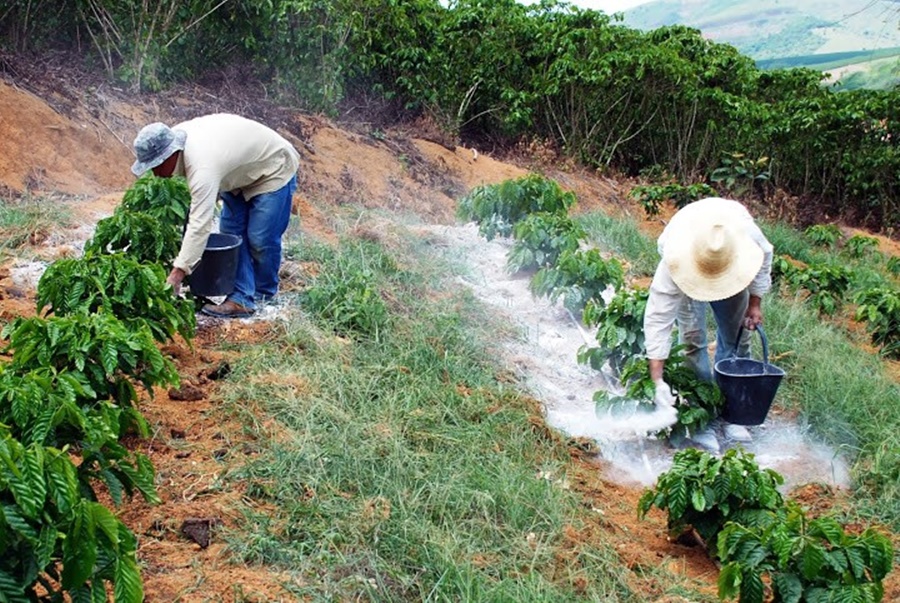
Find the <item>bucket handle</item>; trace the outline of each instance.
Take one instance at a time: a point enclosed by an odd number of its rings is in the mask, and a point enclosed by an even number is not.
[[[761,338],[763,358],[763,364],[768,366],[768,351],[767,338],[764,330],[761,324],[758,324],[755,329],[759,334]],[[738,348],[744,328],[743,324],[741,324],[737,336],[734,348],[732,351],[731,356],[733,358],[737,357],[737,352]]]

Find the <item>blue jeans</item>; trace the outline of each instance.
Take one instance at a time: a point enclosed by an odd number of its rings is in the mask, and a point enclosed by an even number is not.
[[[234,290],[227,298],[249,309],[256,309],[256,301],[263,301],[274,297],[278,291],[279,273],[282,256],[282,237],[289,223],[293,193],[297,185],[296,174],[281,188],[273,192],[260,194],[247,200],[243,195],[226,192],[221,193],[224,205],[220,220],[220,229],[222,233],[239,235],[243,238],[239,250],[238,263]]]
[[[709,361],[707,345],[707,309],[711,307],[717,326],[716,349],[714,363],[727,358],[734,351],[737,337],[749,303],[749,292],[745,290],[730,298],[714,302],[700,302],[686,298],[679,310],[677,317],[680,343],[685,345],[683,352],[686,364],[693,369],[698,378],[708,381],[714,381],[712,367]],[[750,331],[744,330],[737,352],[738,357],[747,357],[750,352]]]

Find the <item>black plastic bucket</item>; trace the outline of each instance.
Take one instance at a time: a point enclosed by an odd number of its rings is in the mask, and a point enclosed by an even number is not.
[[[221,296],[230,294],[233,290],[235,282],[239,251],[242,240],[241,236],[221,233],[212,233],[209,237],[202,257],[188,278],[191,292],[195,295],[205,297]]]
[[[756,330],[760,335],[762,342],[763,361],[736,357],[737,343],[730,357],[715,363],[715,375],[716,381],[726,400],[721,417],[727,422],[739,425],[759,425],[764,423],[781,381],[785,375],[785,370],[768,363],[768,348],[765,333],[760,325]],[[740,342],[743,326],[738,333],[737,342]]]

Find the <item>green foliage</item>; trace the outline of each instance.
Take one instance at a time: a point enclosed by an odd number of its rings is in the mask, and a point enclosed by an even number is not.
[[[123,493],[131,496],[137,490],[150,502],[159,502],[154,485],[154,471],[148,459],[143,454],[130,452],[118,442],[129,425],[143,426],[145,421],[136,408],[119,406],[108,400],[99,399],[87,384],[83,374],[65,371],[57,372],[49,367],[19,373],[9,369],[0,373],[0,422],[8,427],[11,435],[26,445],[36,444],[58,448],[74,447],[79,450],[81,461],[78,466],[77,473],[82,492],[91,494],[94,500],[92,481],[98,479],[104,482],[115,503],[120,505]]]
[[[651,218],[658,215],[663,202],[671,201],[675,207],[679,209],[692,202],[705,197],[715,196],[716,192],[713,188],[704,183],[696,183],[688,185],[683,185],[676,183],[669,184],[641,185],[633,187],[628,196],[638,201],[643,208],[647,217]]]
[[[819,224],[808,227],[803,234],[816,246],[834,248],[843,235],[841,230],[836,224]]]
[[[149,172],[136,180],[130,188],[125,192],[121,206],[115,211],[120,212],[124,211],[141,213],[149,215],[159,221],[161,227],[183,228],[187,220],[191,203],[191,194],[185,178],[181,177],[159,178]]]
[[[821,314],[832,315],[839,308],[848,289],[853,276],[851,269],[841,265],[811,265],[804,268],[793,267],[787,268],[784,263],[779,262],[778,272],[784,275],[793,287],[806,289],[810,294],[809,300]]]
[[[508,253],[507,268],[510,273],[541,268],[555,265],[561,253],[574,253],[578,248],[581,240],[586,238],[586,231],[566,214],[539,212],[529,215],[515,224],[513,228],[513,237],[515,242]]]
[[[849,535],[837,521],[829,517],[807,518],[798,505],[791,504],[782,512],[773,514],[756,524],[746,525],[731,523],[724,527],[718,539],[718,554],[724,565],[719,577],[719,596],[724,599],[738,596],[739,603],[764,603],[763,577],[768,577],[775,600],[816,603],[835,603],[846,601],[865,603],[880,603],[884,594],[882,581],[893,567],[893,547],[887,537],[870,528],[857,535]]]
[[[138,603],[143,601],[143,589],[136,558],[136,539],[124,524],[102,505],[82,498],[76,478],[76,468],[65,451],[36,444],[22,445],[4,430],[0,430],[0,580],[0,599],[13,602],[38,601],[35,586],[45,589],[53,600],[63,600],[63,592],[73,601],[106,601],[106,584],[110,585],[117,603]]]
[[[886,268],[889,273],[895,275],[900,275],[900,257],[894,256],[888,258],[885,265]]]
[[[582,346],[577,355],[578,362],[599,370],[608,362],[611,368],[617,373],[621,371],[626,361],[630,358],[644,353],[644,342],[643,319],[649,292],[646,288],[620,288],[613,299],[607,304],[590,300],[585,306],[582,319],[588,325],[597,327],[596,337],[599,347]]]
[[[847,240],[844,245],[843,250],[846,254],[853,258],[864,258],[873,253],[877,252],[878,246],[878,239],[862,235],[854,235]]]
[[[138,330],[144,324],[158,341],[172,340],[177,333],[190,342],[193,338],[196,322],[192,301],[175,298],[166,280],[166,274],[160,266],[155,264],[142,264],[122,254],[104,255],[88,255],[82,257],[59,260],[50,265],[41,277],[37,289],[37,306],[39,311],[46,309],[48,314],[66,316],[76,313],[93,313],[105,310]]]
[[[615,258],[605,259],[598,249],[563,251],[554,265],[546,266],[540,269],[532,278],[529,286],[533,294],[539,296],[546,296],[555,303],[561,296],[565,307],[574,312],[580,312],[589,301],[602,306],[605,303],[601,295],[609,286],[617,290],[624,286],[624,271],[620,262]]]
[[[327,322],[337,333],[365,338],[379,339],[389,320],[388,306],[382,296],[379,280],[382,275],[393,275],[398,271],[392,260],[380,249],[374,245],[364,244],[357,247],[346,243],[337,250],[321,246],[317,260],[321,263],[321,269],[301,297],[301,304],[318,318]]]
[[[475,221],[479,226],[479,233],[490,241],[496,236],[509,236],[515,224],[532,214],[540,212],[563,215],[575,204],[575,193],[566,192],[554,181],[535,174],[531,174],[522,178],[505,181],[495,185],[486,185],[478,187],[460,201],[457,212],[460,219]]]
[[[855,297],[854,301],[857,305],[856,320],[866,320],[868,330],[874,343],[880,346],[882,354],[895,358],[900,358],[900,294],[898,290],[884,287],[880,287],[859,292]]]
[[[782,476],[770,469],[760,469],[754,459],[754,455],[738,449],[730,449],[720,458],[696,449],[684,449],[674,455],[672,468],[660,475],[654,488],[645,491],[638,504],[638,514],[642,519],[654,506],[669,513],[667,523],[671,536],[676,537],[692,528],[711,546],[725,524],[731,521],[748,523],[768,510],[775,510],[783,505],[783,499],[777,488],[784,481]]]
[[[142,212],[123,210],[121,205],[111,217],[99,219],[92,238],[85,243],[85,255],[96,255],[123,252],[129,257],[142,264],[160,264],[168,267],[179,251],[181,238],[181,229],[174,226],[165,226],[154,216]]]
[[[706,428],[710,421],[717,417],[724,400],[721,392],[715,383],[699,379],[694,370],[685,363],[684,355],[680,353],[683,346],[676,345],[664,366],[664,379],[681,400],[677,407],[677,423],[657,435],[667,437],[674,442],[679,442]],[[625,361],[621,371],[620,380],[627,385],[623,399],[641,401],[652,405],[655,392],[655,385],[650,377],[648,361],[645,356],[632,356]],[[597,391],[594,396],[595,402],[617,402],[618,398],[610,398],[605,391]]]
[[[761,157],[753,160],[741,153],[731,153],[723,156],[720,160],[719,165],[709,174],[710,181],[722,185],[728,193],[739,196],[758,190],[760,186],[768,182],[770,178],[769,157]]]
[[[125,408],[133,407],[138,397],[131,379],[139,381],[151,395],[153,386],[178,385],[178,375],[170,360],[162,355],[155,343],[149,327],[135,323],[127,325],[111,314],[104,312],[96,314],[75,314],[64,317],[41,318],[37,317],[15,319],[3,329],[2,336],[8,340],[4,352],[14,354],[9,368],[20,374],[49,368],[58,374],[67,372],[96,394],[97,399],[110,399],[116,404]],[[146,433],[142,419],[136,426]]]

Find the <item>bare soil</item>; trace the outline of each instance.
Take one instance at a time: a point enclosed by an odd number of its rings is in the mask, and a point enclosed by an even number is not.
[[[300,184],[293,202],[304,232],[329,241],[337,235],[330,216],[335,206],[350,204],[415,214],[430,224],[453,224],[457,199],[475,186],[521,176],[532,170],[542,171],[578,194],[579,208],[635,213],[624,197],[632,183],[623,178],[592,173],[557,161],[551,150],[532,147],[502,161],[476,149],[444,146],[403,130],[370,133],[364,124],[343,124],[236,96],[226,80],[217,87],[183,89],[155,95],[133,96],[81,74],[72,77],[58,64],[10,63],[0,73],[0,189],[12,193],[65,193],[77,220],[72,229],[88,227],[111,212],[132,180],[130,142],[141,126],[155,120],[173,122],[213,111],[233,111],[263,120],[291,140],[302,154]],[[192,349],[182,342],[163,348],[176,364],[185,386],[179,391],[158,391],[140,405],[152,428],[151,437],[128,443],[149,456],[156,468],[162,504],[153,507],[135,499],[117,511],[139,538],[139,554],[148,602],[255,601],[292,601],[280,585],[291,577],[267,568],[233,563],[216,533],[217,526],[236,526],[236,508],[243,494],[239,488],[224,488],[217,479],[231,462],[239,463],[257,453],[236,419],[226,416],[218,406],[217,382],[233,358],[220,350],[222,342],[265,341],[275,327],[268,321],[206,322],[200,324]],[[633,586],[650,601],[662,601],[663,587],[648,569],[665,566],[686,583],[713,596],[718,570],[702,549],[668,541],[664,515],[653,511],[645,521],[636,520],[636,504],[642,490],[612,483],[585,441],[570,440],[572,488],[581,494],[593,520],[567,535],[573,542],[613,543],[624,565],[633,570]],[[0,269],[0,319],[35,313],[33,288],[14,283],[8,266]],[[843,504],[840,491],[820,490],[799,493],[822,510]],[[33,244],[30,251],[48,260],[75,252],[51,238]],[[547,427],[537,402],[532,420],[536,433],[553,438],[566,438]],[[900,600],[900,587],[892,577],[885,600]],[[646,222],[648,231],[659,231],[662,222]],[[898,252],[895,242],[881,241],[891,252]]]

